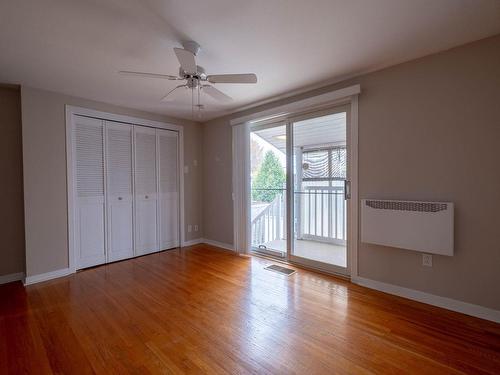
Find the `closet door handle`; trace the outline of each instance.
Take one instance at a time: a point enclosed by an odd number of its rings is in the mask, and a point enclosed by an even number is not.
[[[122,197],[118,197],[118,200],[122,200],[123,198]]]
[[[148,199],[150,197],[147,195],[146,194],[145,199]]]

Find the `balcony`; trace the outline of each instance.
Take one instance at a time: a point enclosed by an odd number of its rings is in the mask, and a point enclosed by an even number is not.
[[[342,267],[346,267],[346,209],[343,186],[310,186],[305,185],[302,191],[294,192],[294,230],[296,234],[293,243],[293,249],[292,254],[296,256]],[[284,189],[261,189],[275,191],[276,195],[271,203],[252,202],[251,213],[251,242],[253,250],[283,257],[286,255],[287,240],[286,225],[286,201]]]

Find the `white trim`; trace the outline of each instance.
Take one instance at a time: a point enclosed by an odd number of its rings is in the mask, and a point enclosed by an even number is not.
[[[233,237],[234,249],[239,253],[248,253],[250,248],[250,221],[251,213],[248,208],[250,205],[249,189],[250,183],[250,127],[248,123],[244,123],[232,128],[232,159],[233,163],[232,178],[233,222]]]
[[[431,294],[424,292],[403,287],[370,279],[357,276],[358,277],[351,277],[351,281],[356,284],[369,288],[417,301],[468,315],[500,323],[500,311],[477,305],[448,298]]]
[[[178,172],[179,184],[179,204],[180,216],[179,221],[180,239],[180,243],[181,247],[185,240],[185,204],[184,199],[185,195],[184,186],[184,151],[184,129],[182,126],[178,127],[178,144],[179,168]]]
[[[190,240],[184,242],[183,247],[193,246],[195,245],[202,244],[206,244],[224,249],[232,251],[235,251],[233,246],[232,244],[228,244],[217,241],[212,240],[203,238],[199,238],[197,239]]]
[[[358,276],[358,256],[359,234],[359,178],[358,174],[359,158],[359,144],[358,101],[358,95],[353,95],[350,100],[350,139],[349,148],[351,153],[350,156],[350,164],[349,169],[351,184],[350,183],[351,197],[349,202],[350,206],[350,213],[348,229],[349,229],[348,238],[348,249],[349,274],[351,278]]]
[[[16,281],[24,281],[25,274],[22,272],[20,273],[15,273],[3,275],[0,275],[0,285]]]
[[[75,272],[72,269],[68,268],[63,268],[65,269],[60,269],[58,270],[45,273],[26,277],[24,284],[25,286],[57,278],[66,276],[71,274]]]
[[[257,112],[230,120],[230,125],[232,126],[244,123],[271,117],[278,119],[278,117],[289,115],[305,110],[313,110],[318,107],[335,105],[337,101],[340,101],[356,95],[360,94],[361,90],[360,85],[358,84],[311,97],[299,100],[269,109]]]
[[[177,131],[179,145],[178,149],[179,161],[179,187],[180,211],[179,216],[180,245],[184,247],[185,237],[185,232],[184,177],[184,128],[180,125],[149,120],[128,116],[99,111],[81,107],[65,105],[66,123],[66,145],[67,167],[67,196],[68,218],[68,257],[69,269],[72,273],[76,272],[75,241],[75,235],[74,231],[75,223],[75,205],[73,193],[74,191],[74,170],[72,148],[73,121],[74,115],[86,116],[100,119],[106,121],[120,122],[131,125],[137,125],[169,130]]]
[[[138,125],[169,130],[179,131],[183,129],[183,127],[179,125],[134,117],[130,116],[111,113],[99,111],[82,107],[74,106],[70,105],[66,105],[66,114],[71,113],[69,114],[73,114],[90,117],[111,121],[125,123],[131,125]]]
[[[67,105],[65,110],[66,122],[65,126],[66,134],[66,163],[67,191],[67,210],[68,218],[67,216],[68,226],[68,266],[74,273],[76,271],[75,248],[76,250],[75,242],[76,238],[75,233],[75,210],[76,204],[74,200],[74,194],[71,193],[75,191],[74,182],[74,175],[73,171],[74,167],[73,156],[73,144],[72,139],[73,135],[72,126],[73,112],[72,107]]]
[[[201,238],[197,238],[199,239],[195,239],[186,241],[183,242],[182,247],[186,247],[195,245],[203,243],[203,239]]]
[[[228,250],[233,251],[234,253],[235,249],[234,246],[232,244],[228,244],[217,241],[212,240],[203,238],[204,239],[201,239],[203,244],[204,243],[213,246]]]

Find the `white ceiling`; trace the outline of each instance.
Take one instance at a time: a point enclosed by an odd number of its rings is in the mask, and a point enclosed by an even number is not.
[[[143,110],[186,118],[191,118],[190,99],[187,94],[170,104],[159,101],[177,82],[118,76],[117,70],[134,70],[170,74],[178,73],[178,63],[171,48],[180,46],[181,40],[195,40],[203,47],[197,62],[210,73],[257,73],[259,80],[256,85],[240,85],[218,84],[218,88],[234,98],[232,103],[222,105],[207,98],[203,100],[207,107],[202,120],[210,119],[244,106],[299,89],[391,65],[500,33],[500,0],[215,0],[209,1],[197,0],[22,0],[10,1],[0,1],[0,82],[21,84]]]

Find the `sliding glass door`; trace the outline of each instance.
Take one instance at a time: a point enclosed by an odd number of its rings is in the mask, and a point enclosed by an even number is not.
[[[278,123],[253,128],[250,134],[250,154],[251,208],[251,242],[252,250],[258,252],[285,258],[287,254],[287,205],[286,182],[287,169],[286,124]]]
[[[338,108],[332,112],[299,118],[290,123],[291,141],[293,160],[292,170],[293,176],[292,190],[293,200],[292,221],[294,234],[290,236],[291,242],[289,260],[336,273],[347,274],[347,235],[348,209],[346,193],[348,186],[347,120],[348,108]]]
[[[284,122],[252,126],[250,136],[251,224],[251,246],[253,251],[283,258],[293,262],[335,273],[347,274],[349,261],[347,248],[348,238],[349,206],[347,202],[349,191],[349,146],[348,127],[349,107],[343,106],[330,110],[287,119]]]

